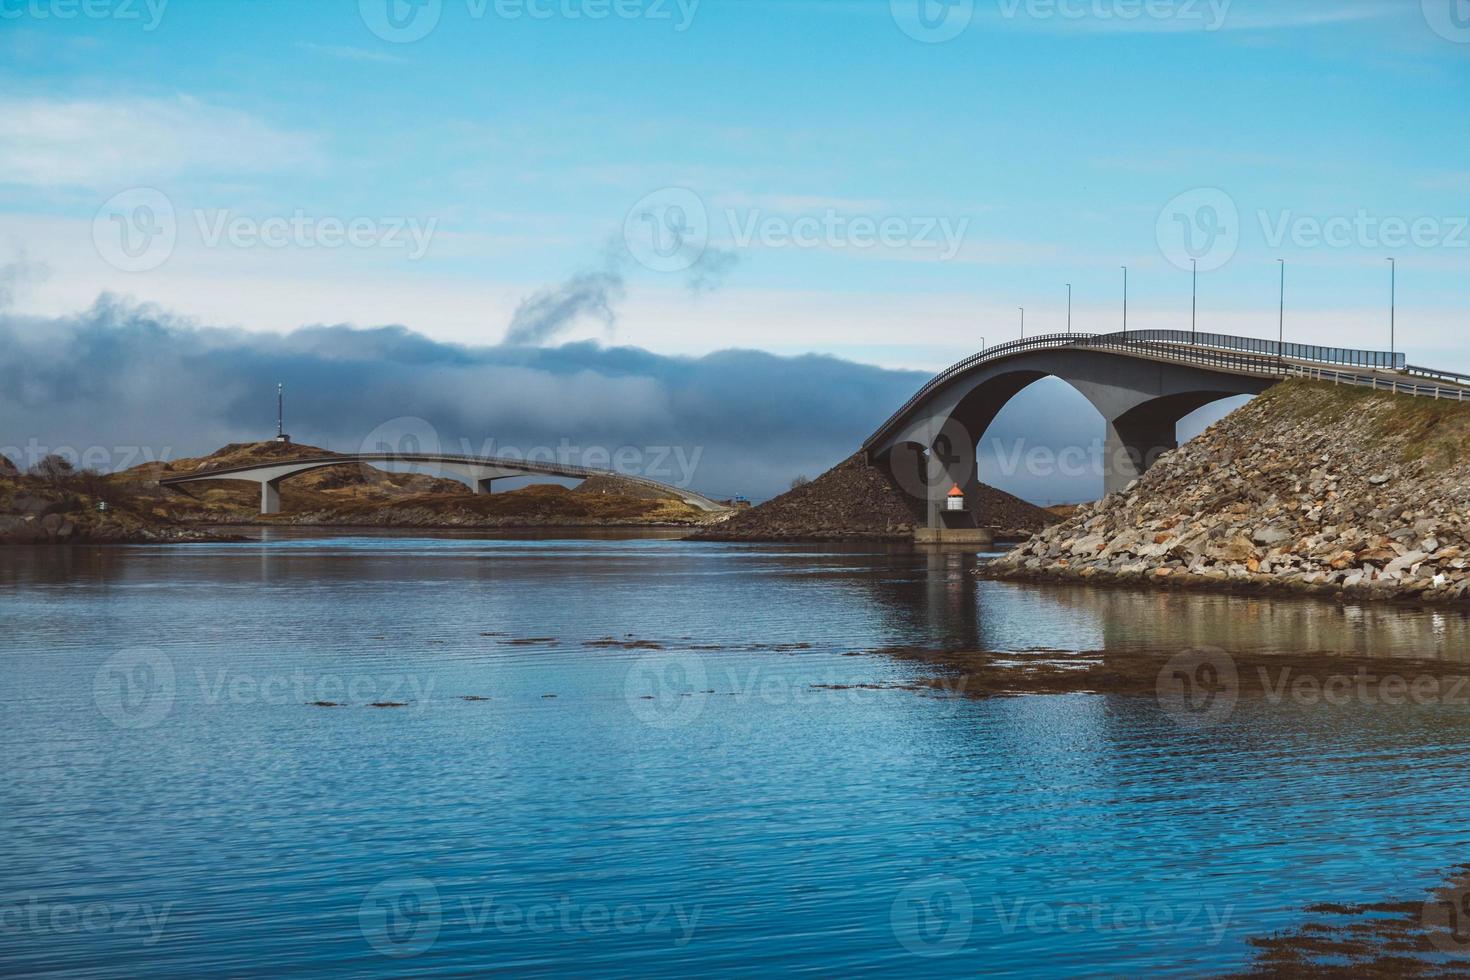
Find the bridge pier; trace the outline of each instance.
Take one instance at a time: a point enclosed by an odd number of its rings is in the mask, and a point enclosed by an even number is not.
[[[471,481],[474,494],[479,495],[489,495],[493,494],[493,478],[482,478]]]
[[[1177,448],[1176,419],[1172,412],[1146,413],[1131,412],[1107,422],[1104,450],[1104,493],[1109,494],[1121,491],[1144,474],[1163,453]]]
[[[280,513],[279,480],[266,480],[261,482],[261,498],[260,513],[265,516]]]

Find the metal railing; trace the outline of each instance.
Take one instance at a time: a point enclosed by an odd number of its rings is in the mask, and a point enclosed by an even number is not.
[[[1321,363],[1390,370],[1405,370],[1406,355],[1399,353],[1291,343],[1283,343],[1273,340],[1179,330],[1138,330],[1113,335],[1141,341],[1155,341],[1226,350]]]
[[[863,443],[865,452],[882,439],[890,429],[933,391],[979,365],[1037,350],[1063,348],[1117,351],[1130,356],[1219,369],[1240,374],[1273,377],[1304,377],[1424,397],[1464,401],[1470,386],[1470,376],[1408,367],[1404,354],[1278,342],[1270,340],[1174,330],[1141,330],[1103,334],[1048,334],[991,347],[950,366],[930,380]],[[1457,384],[1450,388],[1371,373],[1379,371],[1412,375]],[[1339,366],[1367,369],[1370,373],[1339,370]]]

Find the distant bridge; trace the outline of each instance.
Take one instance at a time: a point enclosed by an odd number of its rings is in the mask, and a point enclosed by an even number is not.
[[[1200,407],[1224,397],[1259,393],[1286,377],[1305,377],[1417,396],[1463,400],[1470,398],[1470,376],[1408,366],[1403,354],[1295,344],[1189,331],[1152,330],[1107,334],[1051,334],[1000,345],[971,356],[937,375],[864,441],[863,450],[870,463],[888,468],[902,488],[926,500],[930,531],[974,529],[972,513],[947,511],[944,495],[956,484],[973,500],[979,484],[976,446],[997,414],[1017,393],[1042,377],[1055,376],[1070,384],[1100,412],[1106,423],[1104,480],[1107,493],[1121,490],[1143,473],[1161,452],[1176,448],[1176,422]]]
[[[359,453],[289,459],[203,470],[159,479],[160,486],[175,487],[191,483],[215,480],[234,480],[258,483],[261,489],[260,514],[274,514],[280,511],[279,487],[282,481],[297,474],[330,467],[351,464],[408,464],[433,467],[464,479],[477,494],[490,493],[493,480],[530,475],[583,479],[599,476],[611,477],[657,490],[705,512],[725,511],[727,506],[700,494],[643,477],[578,466],[490,457],[407,453]]]

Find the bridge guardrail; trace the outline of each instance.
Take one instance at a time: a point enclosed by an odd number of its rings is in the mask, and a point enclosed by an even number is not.
[[[1406,369],[1406,355],[1401,353],[1280,342],[1273,340],[1179,330],[1135,330],[1106,336],[1119,336],[1138,341],[1157,341],[1301,360],[1318,363],[1401,371]]]

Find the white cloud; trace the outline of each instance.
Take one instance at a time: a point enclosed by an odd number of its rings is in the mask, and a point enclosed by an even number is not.
[[[388,64],[409,64],[408,59],[387,53],[346,46],[323,45],[312,42],[296,42],[296,48],[340,60]]]
[[[319,159],[312,137],[280,130],[244,112],[210,105],[189,96],[166,99],[95,100],[9,99],[0,118],[0,182],[40,188],[108,188],[190,174],[232,174],[269,171],[315,164]]]

